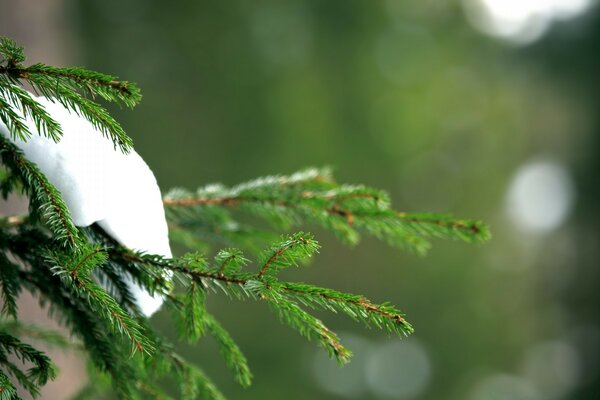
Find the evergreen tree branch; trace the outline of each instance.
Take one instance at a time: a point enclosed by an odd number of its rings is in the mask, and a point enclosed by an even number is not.
[[[144,334],[144,330],[134,318],[119,305],[117,301],[102,288],[91,280],[89,276],[93,268],[105,263],[107,259],[106,253],[100,248],[84,248],[66,259],[61,253],[48,251],[46,255],[46,262],[51,266],[51,271],[60,278],[64,285],[77,296],[86,299],[92,309],[105,319],[114,331],[125,335],[132,341],[132,350],[151,354],[154,350],[154,345]]]
[[[133,142],[117,121],[115,121],[103,107],[85,96],[93,98],[97,96],[105,100],[119,103],[131,108],[141,101],[141,93],[135,84],[119,80],[115,77],[79,67],[64,68],[54,67],[39,63],[26,67],[21,64],[25,59],[23,51],[14,41],[0,37],[0,68],[0,117],[13,136],[26,140],[31,134],[18,114],[15,113],[11,106],[18,106],[23,112],[25,117],[32,117],[38,132],[56,141],[63,135],[60,125],[49,116],[45,109],[22,88],[17,85],[24,81],[28,82],[34,90],[53,102],[57,101],[73,112],[85,118],[101,133],[112,140],[115,146],[125,153],[129,152],[133,146]]]
[[[4,60],[8,66],[15,65],[23,62],[25,59],[24,49],[16,44],[16,42],[6,37],[0,36],[0,61]]]
[[[7,367],[10,371],[19,381],[34,397],[38,392],[37,388],[44,385],[47,381],[55,378],[56,374],[55,368],[51,361],[44,353],[21,341],[15,337],[3,331],[0,331],[0,365]],[[31,362],[33,366],[29,368],[26,374],[20,373],[20,369],[8,361],[5,356],[10,353],[14,354],[21,362]]]
[[[119,305],[132,314],[139,317],[142,316],[142,313],[133,294],[132,294],[129,286],[127,280],[130,276],[128,273],[124,272],[122,266],[114,263],[109,260],[100,268],[93,270],[94,277],[102,287],[104,287],[109,294],[118,301]]]
[[[247,360],[243,353],[227,331],[223,327],[211,314],[205,312],[204,321],[208,330],[218,343],[220,352],[224,359],[227,366],[232,372],[236,381],[243,387],[247,387],[251,385],[252,379],[252,374],[250,371]]]
[[[254,274],[240,271],[241,266],[247,264],[241,252],[228,249],[218,254],[215,260],[216,265],[211,267],[204,258],[196,254],[189,254],[179,259],[171,260],[149,255],[138,254],[122,249],[118,256],[134,262],[152,264],[188,276],[194,283],[189,285],[187,295],[180,300],[184,307],[182,319],[188,318],[186,329],[187,334],[197,338],[204,331],[206,322],[209,315],[204,308],[204,288],[218,287],[228,295],[240,298],[242,293],[250,297],[265,300],[276,310],[282,319],[309,339],[317,339],[328,352],[337,358],[339,362],[344,362],[349,355],[332,332],[327,329],[321,322],[300,308],[299,303],[310,307],[345,313],[355,320],[405,337],[414,331],[399,310],[388,304],[374,304],[363,296],[344,293],[303,283],[281,282],[276,277],[277,272],[283,268],[295,265],[300,261],[309,257],[320,247],[311,235],[300,232],[283,238],[264,252],[260,258],[260,270]],[[245,261],[239,261],[239,268],[223,268],[223,263],[230,262],[237,258]],[[202,297],[198,298],[197,290],[202,290]]]
[[[210,185],[194,193],[181,189],[172,190],[163,198],[169,220],[194,234],[200,230],[192,224],[206,225],[206,214],[216,216],[219,209],[221,226],[234,223],[228,208],[235,208],[266,219],[284,229],[306,222],[319,225],[332,231],[347,243],[356,244],[360,238],[359,229],[395,245],[406,247],[423,254],[430,246],[427,238],[433,237],[457,239],[469,242],[483,242],[490,238],[489,231],[485,225],[478,221],[456,219],[448,215],[434,214],[410,214],[393,210],[388,196],[384,192],[363,186],[351,185],[339,185],[334,182],[328,170],[309,169],[289,176],[266,177],[230,188],[219,185]]]
[[[341,344],[337,335],[328,328],[318,319],[301,309],[298,305],[267,285],[254,281],[253,284],[253,289],[258,290],[261,298],[267,301],[274,311],[278,313],[281,319],[291,327],[296,330],[303,336],[310,340],[317,340],[324,349],[326,350],[330,357],[335,358],[338,363],[342,365],[349,362],[352,353]]]
[[[27,374],[20,369],[16,364],[8,360],[3,352],[0,352],[0,366],[8,373],[13,376],[17,383],[31,395],[31,397],[36,398],[39,394],[39,386],[29,378]]]
[[[31,137],[31,133],[23,118],[28,117],[32,119],[38,133],[55,141],[58,141],[62,135],[62,129],[58,123],[49,114],[44,107],[35,100],[32,97],[28,92],[4,76],[0,74],[0,98],[2,98],[0,105],[0,115],[4,116],[2,119],[8,127],[9,131],[13,138],[18,138],[24,141]],[[22,112],[23,116],[19,115],[15,110],[16,108]]]
[[[0,311],[0,315],[4,315],[9,316],[15,319],[17,318],[17,298],[21,290],[21,287],[18,274],[18,267],[12,263],[4,253],[0,253],[0,292],[3,302],[2,308]]]
[[[137,378],[137,372],[130,364],[131,358],[125,350],[124,352],[119,339],[110,334],[110,328],[105,325],[103,320],[99,320],[96,314],[90,310],[87,301],[82,302],[70,296],[71,291],[65,291],[58,276],[50,276],[21,272],[22,279],[27,282],[29,289],[34,293],[38,292],[41,296],[51,304],[51,315],[58,317],[61,322],[71,329],[74,335],[79,336],[92,361],[100,370],[108,373],[117,395],[122,399],[131,399],[135,390],[134,383]],[[32,261],[30,254],[23,257]],[[55,290],[59,287],[63,290]]]
[[[133,147],[133,140],[126,134],[124,130],[108,112],[107,110],[97,103],[84,97],[78,93],[74,91],[68,86],[61,82],[52,82],[38,75],[30,75],[28,80],[32,85],[34,89],[53,102],[57,101],[64,106],[76,114],[85,118],[92,124],[92,126],[106,137],[112,140],[116,148],[117,147],[124,153],[128,153]]]
[[[56,240],[66,246],[73,248],[82,243],[79,232],[72,221],[70,213],[57,189],[52,185],[35,164],[26,159],[22,152],[6,139],[0,136],[0,160],[23,185],[30,198],[30,216],[42,216],[48,227],[53,233]]]
[[[183,336],[190,342],[194,342],[204,335],[207,316],[206,317],[205,298],[205,291],[200,282],[194,281],[189,283],[185,296],[180,297],[183,305],[182,313],[183,327],[181,331]]]
[[[31,133],[28,128],[22,115],[15,112],[11,104],[5,99],[7,92],[0,84],[0,119],[7,127],[9,131],[13,136],[22,140],[25,140],[31,136]]]
[[[60,68],[39,63],[26,67],[20,66],[9,72],[21,79],[41,81],[46,80],[50,83],[60,83],[68,87],[72,90],[81,90],[84,94],[93,98],[99,96],[108,101],[121,103],[128,107],[132,108],[140,102],[141,98],[141,93],[138,87],[133,83],[119,80],[117,77],[85,69],[80,67]]]
[[[23,400],[18,396],[16,388],[12,383],[8,377],[0,370],[0,400]]]
[[[297,266],[297,261],[310,257],[314,252],[318,251],[319,247],[318,243],[313,239],[312,235],[306,234],[302,232],[297,232],[282,242],[276,243],[263,253],[258,261],[262,266],[256,278],[260,280],[264,275],[273,276],[282,269],[292,266]]]
[[[380,305],[371,303],[368,299],[363,296],[339,292],[331,289],[323,288],[303,283],[277,282],[269,282],[272,289],[282,292],[288,298],[293,299],[307,306],[314,308],[316,307],[335,312],[340,311],[358,321],[362,321],[368,326],[373,325],[379,328],[401,335],[407,336],[413,332],[413,328],[405,319],[403,314],[397,309],[391,305],[385,304]]]
[[[25,336],[67,347],[71,342],[52,332],[19,322],[16,298],[22,289],[30,292],[69,330],[89,356],[95,387],[86,394],[96,399],[110,383],[119,399],[171,399],[159,384],[161,377],[177,378],[181,392],[178,398],[223,400],[224,396],[201,369],[187,362],[154,332],[141,312],[130,289],[131,281],[152,294],[163,296],[181,325],[181,337],[193,342],[207,333],[214,337],[226,364],[237,382],[246,387],[253,380],[245,357],[229,333],[205,307],[207,293],[221,291],[231,297],[265,301],[281,320],[305,337],[318,343],[340,363],[346,363],[351,355],[333,332],[307,310],[324,310],[343,313],[355,320],[404,337],[414,331],[400,310],[387,303],[375,304],[365,297],[303,283],[280,281],[279,271],[303,263],[320,248],[312,236],[301,232],[275,239],[275,232],[236,221],[239,213],[264,219],[278,229],[288,229],[306,223],[326,228],[348,244],[356,244],[364,233],[421,253],[429,248],[431,238],[446,238],[478,243],[490,238],[488,227],[479,221],[463,220],[440,214],[414,214],[395,211],[386,192],[360,185],[337,184],[328,169],[309,169],[287,176],[269,176],[228,188],[222,185],[210,185],[193,192],[177,189],[163,198],[172,237],[195,251],[173,259],[126,250],[96,226],[78,229],[74,224],[57,188],[6,138],[0,137],[0,160],[6,168],[0,171],[0,190],[4,196],[21,189],[30,196],[29,216],[0,217],[0,292],[3,302],[0,319],[0,400],[19,399],[10,375],[33,395],[55,374],[47,356],[20,340]],[[132,108],[141,98],[138,87],[115,77],[77,67],[62,68],[39,64],[24,66],[25,52],[13,41],[0,37],[0,119],[7,127],[12,139],[28,140],[34,133],[59,141],[63,129],[22,85],[27,84],[52,102],[57,102],[88,121],[124,153],[132,148],[132,140],[102,106],[94,101],[98,98]],[[237,247],[248,248],[258,255],[255,272],[245,270],[249,262]],[[208,250],[211,242],[223,247],[210,263],[198,250]],[[11,353],[33,366],[26,372],[6,357]],[[182,293],[171,293],[174,287],[183,289]]]

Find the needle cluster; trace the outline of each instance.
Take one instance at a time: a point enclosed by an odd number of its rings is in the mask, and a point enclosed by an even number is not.
[[[193,343],[207,336],[213,337],[236,382],[243,386],[251,385],[252,375],[245,356],[233,338],[206,305],[207,296],[222,294],[234,300],[247,299],[265,303],[283,323],[318,345],[340,364],[346,363],[353,354],[312,311],[321,310],[344,314],[356,321],[399,336],[411,335],[413,328],[399,309],[389,303],[376,303],[363,296],[279,278],[281,270],[303,266],[321,247],[311,234],[295,230],[308,225],[327,229],[347,244],[354,245],[366,233],[396,246],[424,254],[434,237],[484,243],[490,236],[484,223],[444,215],[407,213],[394,210],[386,193],[366,186],[338,184],[328,169],[307,169],[291,175],[269,176],[231,187],[216,184],[195,190],[173,189],[163,199],[173,243],[177,242],[184,251],[172,258],[137,252],[120,245],[98,226],[76,227],[60,192],[8,137],[0,136],[1,192],[4,197],[17,191],[28,196],[30,206],[28,215],[0,217],[0,400],[17,400],[22,389],[37,397],[42,386],[57,375],[54,365],[44,353],[27,343],[32,340],[79,349],[87,355],[94,384],[84,389],[77,398],[95,398],[108,391],[124,399],[225,399],[201,368],[186,361],[165,337],[157,333],[139,308],[131,291],[131,280],[151,294],[165,297],[165,307],[178,329],[181,339]],[[0,117],[11,137],[25,141],[38,134],[59,142],[62,128],[24,86],[86,118],[121,151],[129,152],[133,142],[97,100],[115,102],[132,108],[142,97],[134,84],[82,68],[60,68],[39,64],[24,66],[24,50],[8,39],[0,37]],[[32,293],[71,334],[68,338],[34,325],[21,322],[17,298],[23,290]],[[164,376],[179,381],[180,393],[166,393],[159,383]],[[29,129],[24,118],[35,120],[36,132]]]

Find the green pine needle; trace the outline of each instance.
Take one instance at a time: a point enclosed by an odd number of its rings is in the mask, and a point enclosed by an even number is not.
[[[321,248],[310,233],[279,234],[304,224],[327,229],[346,244],[356,245],[364,233],[417,253],[427,252],[434,237],[481,244],[490,238],[489,228],[479,221],[457,219],[449,215],[399,212],[392,208],[389,196],[383,191],[361,185],[337,184],[330,170],[311,168],[288,175],[268,176],[230,187],[215,183],[193,191],[175,189],[163,198],[172,240],[182,244],[191,251],[173,259],[127,250],[97,226],[77,229],[59,192],[8,138],[0,137],[0,190],[4,197],[21,190],[28,195],[30,203],[29,215],[0,218],[0,295],[3,304],[0,313],[0,400],[18,400],[17,385],[35,397],[43,385],[55,377],[55,369],[47,355],[22,341],[25,337],[64,347],[75,345],[87,353],[90,364],[89,377],[94,382],[78,395],[78,399],[116,396],[121,399],[194,399],[225,400],[224,396],[204,372],[173,351],[173,346],[155,332],[141,312],[130,287],[133,282],[152,294],[164,297],[182,339],[192,343],[207,335],[214,338],[225,363],[237,383],[247,388],[253,379],[246,358],[229,333],[207,309],[206,296],[221,292],[233,299],[250,299],[265,303],[290,327],[322,347],[342,365],[348,362],[352,354],[323,322],[310,313],[315,309],[345,314],[357,322],[403,337],[414,331],[402,312],[390,303],[376,304],[365,297],[305,283],[280,281],[279,274],[283,269],[304,264]],[[59,142],[63,129],[22,85],[28,84],[34,91],[83,117],[124,153],[132,149],[132,142],[121,127],[96,100],[100,99],[133,108],[142,98],[138,86],[109,75],[78,67],[60,68],[39,63],[25,67],[25,52],[14,41],[0,36],[0,119],[8,128],[10,139],[26,141],[35,133]],[[59,323],[69,329],[72,339],[21,321],[16,299],[23,290],[31,292]],[[180,391],[175,398],[161,387],[161,381],[176,379]],[[257,217],[270,223],[257,226],[237,220],[256,221]],[[32,120],[36,131],[32,133],[26,120]],[[14,364],[14,356],[28,366]],[[214,257],[209,257],[211,248],[216,250]],[[242,249],[253,255],[247,259]]]
[[[228,227],[240,225],[234,219],[231,210],[236,209],[265,219],[281,230],[305,224],[318,225],[331,231],[346,244],[355,245],[360,241],[361,232],[372,235],[393,245],[423,254],[430,248],[429,238],[444,238],[476,243],[482,243],[490,239],[489,228],[479,221],[456,219],[449,215],[437,214],[409,214],[393,210],[388,196],[385,192],[360,185],[342,185],[335,183],[329,170],[312,168],[287,176],[271,176],[255,180],[230,188],[220,185],[210,185],[193,192],[182,189],[173,190],[166,195],[164,201],[169,221],[176,227],[202,239],[211,239],[208,230],[229,232]]]

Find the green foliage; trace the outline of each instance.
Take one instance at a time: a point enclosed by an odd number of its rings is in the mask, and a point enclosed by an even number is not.
[[[99,267],[107,261],[108,256],[102,248],[83,245],[69,253],[58,250],[47,250],[45,257],[45,261],[53,275],[60,278],[64,286],[70,290],[74,296],[86,300],[91,310],[105,321],[108,326],[118,333],[124,335],[131,340],[132,350],[142,352],[153,353],[154,345],[144,334],[142,328],[135,318],[122,308],[120,304],[92,279],[91,272],[94,268]]]
[[[44,353],[21,341],[17,338],[5,332],[0,332],[0,364],[16,379],[18,383],[32,395],[35,396],[39,393],[39,387],[44,385],[49,379],[53,379],[56,373],[55,368],[50,360]],[[28,362],[33,365],[24,373],[22,368],[9,359],[10,354],[14,355],[22,363]]]
[[[79,232],[73,223],[68,209],[63,201],[60,193],[56,188],[43,174],[35,164],[27,160],[22,152],[5,138],[0,136],[0,159],[3,164],[20,183],[30,197],[30,216],[35,219],[43,219],[46,225],[52,232],[56,240],[64,246],[74,248],[82,243]]]
[[[164,200],[172,238],[191,251],[171,259],[125,249],[97,226],[76,228],[58,190],[26,156],[6,138],[0,138],[0,159],[6,171],[0,186],[4,195],[20,190],[29,196],[30,214],[0,219],[0,291],[3,301],[0,323],[0,399],[17,399],[16,384],[36,395],[45,383],[56,375],[49,357],[21,340],[31,338],[62,346],[73,346],[87,353],[92,384],[79,393],[77,399],[96,398],[110,391],[122,399],[225,398],[203,371],[174,352],[171,344],[155,332],[138,308],[128,282],[133,281],[151,293],[163,296],[183,340],[193,343],[208,335],[213,338],[236,382],[245,387],[251,384],[252,376],[246,358],[229,333],[206,308],[206,296],[221,292],[233,299],[251,299],[268,304],[284,323],[324,349],[342,365],[353,355],[324,323],[309,312],[316,309],[342,313],[357,321],[403,337],[413,332],[401,311],[388,303],[376,304],[364,297],[304,283],[281,281],[278,274],[285,268],[302,265],[320,249],[313,236],[303,232],[285,234],[278,238],[278,232],[307,224],[327,228],[347,244],[356,244],[364,232],[395,245],[422,253],[429,247],[431,238],[448,238],[481,243],[490,237],[486,226],[481,223],[442,215],[395,212],[386,193],[365,186],[337,184],[328,169],[309,169],[287,176],[270,176],[229,188],[213,184],[193,192],[181,189],[171,191]],[[36,91],[83,116],[124,152],[131,148],[131,139],[94,99],[98,97],[132,107],[142,98],[134,85],[103,74],[79,68],[59,68],[38,64],[24,67],[24,51],[12,41],[0,37],[0,117],[7,126],[12,137],[26,140],[35,133],[60,141],[61,127],[20,85],[28,82]],[[19,320],[16,298],[23,289],[34,294],[58,321],[70,331],[72,340]],[[158,383],[165,378],[176,379],[180,386],[177,394],[167,393]],[[270,221],[271,229],[244,223],[245,214]],[[32,366],[27,370],[11,361],[10,354]],[[33,119],[37,132],[30,132],[24,119]],[[214,245],[225,248],[207,257]]]
[[[182,237],[189,238],[190,232],[199,239],[211,241],[217,244],[241,245],[247,247],[248,235],[259,241],[271,237],[265,234],[256,235],[254,231],[235,220],[231,210],[238,209],[243,212],[266,219],[277,229],[288,229],[306,223],[320,226],[331,231],[344,242],[353,245],[359,242],[361,232],[372,235],[393,245],[412,250],[422,254],[430,248],[429,238],[447,238],[473,242],[485,242],[490,236],[487,226],[478,221],[455,219],[448,215],[430,214],[414,214],[392,210],[389,197],[385,192],[360,185],[346,185],[336,183],[329,169],[310,168],[288,176],[272,176],[261,178],[230,188],[219,185],[210,185],[193,192],[182,189],[174,189],[166,195],[165,204],[168,216],[174,225],[174,231],[184,230],[189,234]],[[187,245],[186,240],[175,234],[173,238]]]
[[[68,68],[51,67],[40,63],[26,67],[21,64],[26,60],[22,49],[8,38],[0,38],[0,109],[0,118],[9,128],[11,134],[24,140],[32,135],[25,126],[22,118],[12,110],[11,104],[19,106],[26,116],[32,117],[39,132],[57,142],[63,134],[58,123],[51,118],[42,106],[37,103],[19,84],[26,82],[30,84],[36,92],[53,101],[57,101],[67,108],[84,117],[100,132],[111,139],[123,152],[128,152],[134,144],[122,128],[101,105],[92,100],[97,96],[109,101],[132,107],[141,101],[141,94],[138,88],[130,82],[120,81],[115,77],[78,67]]]

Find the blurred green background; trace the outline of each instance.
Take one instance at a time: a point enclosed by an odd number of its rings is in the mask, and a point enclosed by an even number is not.
[[[289,278],[362,294],[378,302],[389,300],[405,311],[417,330],[411,338],[401,341],[334,315],[321,315],[356,354],[353,363],[341,370],[313,345],[279,323],[264,305],[212,296],[208,304],[245,351],[256,378],[252,388],[243,389],[235,385],[210,338],[195,346],[180,344],[183,353],[200,364],[231,399],[358,399],[489,400],[596,399],[600,390],[600,343],[598,275],[598,206],[600,71],[600,9],[590,0],[360,1],[356,0],[224,1],[97,0],[82,2],[66,1],[57,12],[70,46],[69,64],[83,65],[139,83],[145,98],[135,110],[113,110],[156,175],[163,190],[177,185],[191,188],[214,182],[233,184],[265,174],[288,173],[307,166],[332,166],[340,182],[363,183],[389,191],[399,211],[447,212],[489,222],[495,238],[484,247],[437,241],[427,258],[406,254],[367,238],[357,248],[345,248],[325,232],[316,232],[324,248],[309,269],[291,271]],[[177,340],[169,317],[159,312],[152,320],[170,339]],[[19,24],[27,27],[27,14]]]

